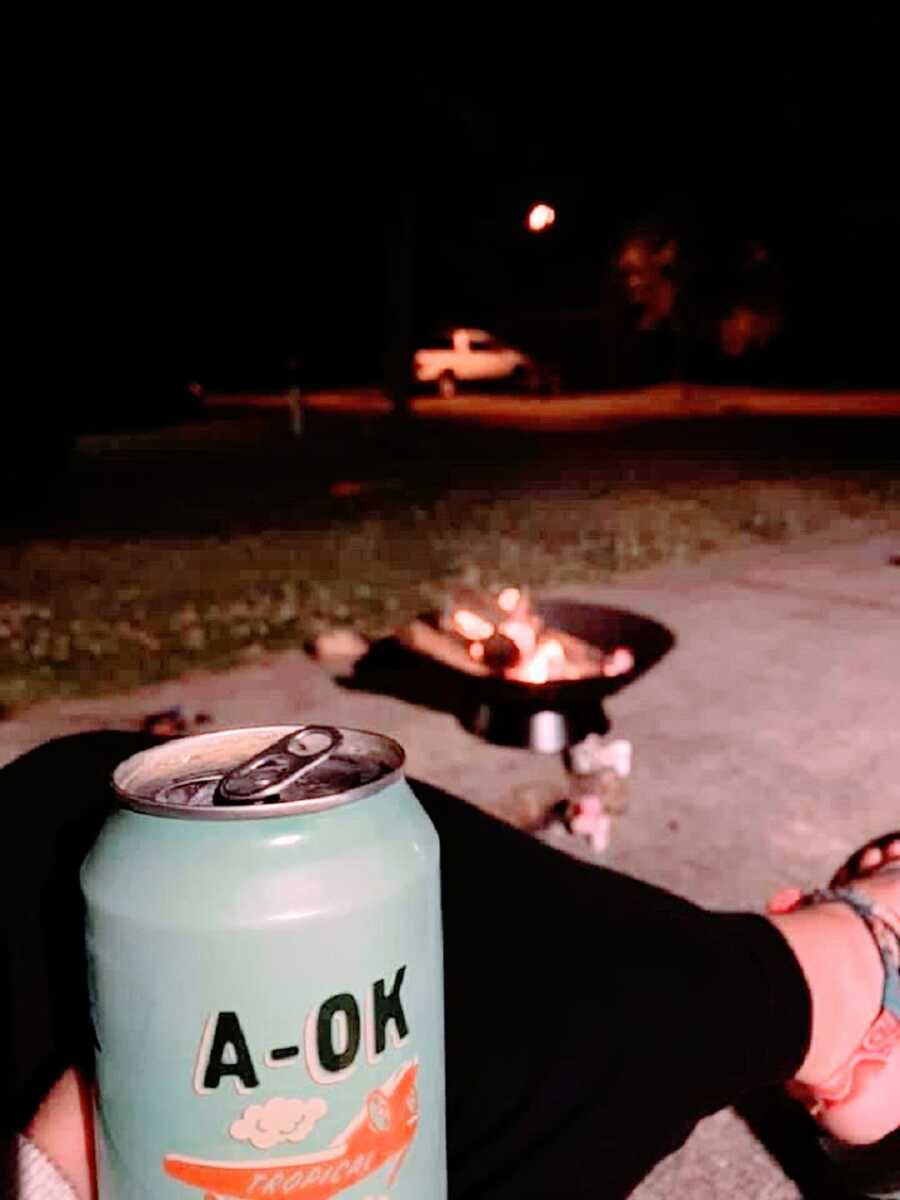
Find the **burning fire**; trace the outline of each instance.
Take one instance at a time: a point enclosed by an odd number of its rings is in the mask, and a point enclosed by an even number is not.
[[[552,678],[567,678],[565,652],[561,642],[554,638],[547,638],[536,645],[532,655],[518,668],[514,668],[508,673],[511,677],[534,683],[546,683]]]
[[[507,587],[494,596],[473,594],[451,607],[444,626],[464,640],[471,659],[511,680],[536,684],[601,676],[612,677],[630,672],[634,665],[634,656],[627,647],[617,647],[610,654],[563,631],[547,629],[532,608],[527,593],[516,587]]]

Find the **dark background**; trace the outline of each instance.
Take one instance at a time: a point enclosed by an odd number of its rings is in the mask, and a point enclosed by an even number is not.
[[[900,386],[896,340],[900,226],[894,182],[898,115],[894,24],[866,11],[800,21],[743,9],[724,18],[596,16],[577,22],[549,11],[494,30],[472,12],[441,12],[363,28],[353,16],[326,33],[302,28],[245,40],[240,26],[189,37],[179,28],[77,30],[77,51],[61,45],[53,68],[39,56],[19,127],[22,158],[13,189],[24,201],[10,241],[23,269],[13,285],[31,385],[59,406],[119,405],[122,390],[152,390],[161,379],[199,378],[210,389],[280,387],[285,356],[300,353],[310,387],[381,381],[392,327],[409,306],[415,341],[447,321],[483,325],[556,362],[571,386],[621,387],[680,376],[811,387]],[[765,246],[782,321],[780,334],[766,350],[726,361],[696,329],[638,331],[614,265],[625,238],[640,225],[677,237],[690,270],[689,294],[699,328],[728,303],[735,247],[756,239]],[[556,228],[536,238],[522,224],[536,199],[557,207]]]

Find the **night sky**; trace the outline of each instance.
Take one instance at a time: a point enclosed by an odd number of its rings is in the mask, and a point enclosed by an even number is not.
[[[736,239],[760,239],[783,271],[796,364],[840,384],[857,363],[860,382],[900,383],[889,343],[895,340],[900,242],[894,171],[898,110],[894,35],[886,20],[874,16],[762,22],[755,9],[716,19],[599,17],[599,26],[553,25],[550,13],[536,30],[488,31],[474,13],[442,14],[455,35],[447,40],[417,24],[405,31],[410,49],[368,50],[368,33],[349,22],[344,37],[307,35],[273,51],[166,48],[139,65],[124,56],[76,73],[26,142],[24,244],[31,269],[23,288],[43,340],[77,354],[79,375],[101,376],[137,364],[203,376],[212,384],[252,384],[277,368],[286,353],[301,351],[314,380],[329,383],[377,378],[385,340],[384,297],[397,213],[414,219],[413,319],[417,336],[445,321],[484,323],[512,337],[568,313],[609,330],[622,318],[611,274],[618,246],[639,221],[674,229],[713,256]],[[535,239],[521,225],[529,202],[553,202],[560,218],[552,234]],[[830,347],[830,366],[810,362],[818,345]]]

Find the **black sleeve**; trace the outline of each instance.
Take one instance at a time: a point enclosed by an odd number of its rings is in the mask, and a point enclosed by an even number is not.
[[[159,740],[138,734],[104,732],[66,737],[40,746],[0,770],[0,803],[4,816],[0,843],[3,867],[3,991],[8,1011],[3,1026],[4,1121],[13,1129],[22,1127],[61,1070],[74,1063],[90,1071],[92,1048],[85,982],[83,908],[77,873],[113,802],[109,779],[116,764]]]
[[[412,782],[440,834],[444,945],[448,1163],[451,1196],[496,1200],[616,1200],[627,1195],[659,1161],[683,1143],[699,1119],[759,1088],[789,1079],[806,1053],[811,1007],[805,980],[787,944],[770,922],[754,914],[711,913],[654,885],[572,858],[435,788]]]

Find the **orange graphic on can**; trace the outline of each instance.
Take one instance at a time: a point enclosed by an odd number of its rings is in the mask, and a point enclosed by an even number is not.
[[[255,1197],[285,1197],[295,1195],[305,1200],[327,1200],[375,1173],[386,1163],[395,1159],[386,1187],[391,1187],[414,1137],[418,1123],[417,1062],[405,1063],[382,1087],[370,1092],[361,1110],[328,1146],[316,1152],[273,1160],[241,1163],[206,1160],[171,1154],[163,1159],[163,1169],[172,1178],[203,1191],[206,1200],[225,1198],[251,1200]]]

